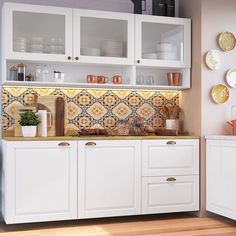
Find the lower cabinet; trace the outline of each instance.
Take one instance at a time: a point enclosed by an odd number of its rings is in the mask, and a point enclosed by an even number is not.
[[[78,218],[89,218],[115,216],[134,215],[141,214],[141,141],[125,140],[121,140],[117,141],[79,141],[78,144]]]
[[[6,223],[18,223],[63,220],[77,219],[77,142],[61,141],[37,141],[7,142],[3,141],[3,162],[2,181],[3,195],[2,204],[3,216]]]
[[[232,137],[232,140],[224,140],[224,138],[212,139],[209,137],[206,143],[206,210],[230,218],[236,220],[236,139]]]
[[[195,211],[199,210],[199,175],[193,176],[185,176],[171,177],[167,176],[163,177],[144,177],[142,181],[142,214],[164,213],[173,212]]]
[[[2,211],[5,222],[9,224],[91,218],[162,213],[188,211],[197,211],[199,207],[199,165],[198,140],[104,140],[70,141],[3,141],[2,192]],[[220,150],[212,151],[211,156],[216,152],[216,163],[212,157],[208,161],[212,167],[208,175],[208,187],[211,191],[208,195],[208,207],[213,210],[222,208],[235,209],[234,181],[235,175],[233,171],[233,158],[234,148],[231,152],[225,148],[226,164],[222,165]],[[224,174],[223,179],[217,178],[218,173]],[[229,194],[220,201],[223,192]],[[217,185],[212,184],[215,177],[217,181]],[[227,162],[229,171],[225,171]]]

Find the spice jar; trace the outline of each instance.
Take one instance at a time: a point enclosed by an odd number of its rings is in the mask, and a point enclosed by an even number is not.
[[[19,65],[18,63],[17,70],[17,80],[20,81],[25,81],[26,71],[26,65],[22,63],[20,63]]]
[[[10,71],[10,75],[9,80],[12,81],[16,81],[17,79],[17,67],[13,66],[9,69]]]

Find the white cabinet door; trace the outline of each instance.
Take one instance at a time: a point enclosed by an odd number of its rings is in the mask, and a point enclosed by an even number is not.
[[[188,175],[199,174],[199,140],[179,140],[144,140],[142,143],[142,176],[155,176],[178,175]]]
[[[89,218],[115,216],[130,215],[141,214],[141,141],[127,141],[121,140],[107,141],[103,141],[79,141],[78,144],[78,218]]]
[[[231,218],[236,220],[236,173],[235,169],[236,163],[236,141],[224,140],[207,140],[206,165],[206,209],[211,212]]]
[[[111,12],[74,9],[74,60],[79,62],[86,63],[114,64],[127,65],[134,65],[134,15],[132,14]]]
[[[72,9],[68,8],[46,6],[32,5],[9,3],[5,3],[3,9],[3,53],[5,59],[24,60],[51,61],[68,61],[70,56],[72,60],[72,25]]]
[[[149,66],[169,68],[191,68],[191,21],[188,19],[175,18],[155,16],[143,15],[135,15],[135,40],[136,38],[135,47],[135,56],[136,64],[143,66]],[[147,59],[151,57],[156,56],[156,59]]]
[[[3,182],[5,187],[3,189],[3,213],[6,223],[19,223],[76,219],[77,217],[77,141],[33,141],[11,142],[3,141]]]
[[[142,186],[142,213],[145,214],[161,213],[176,212],[191,211],[195,211],[199,210],[199,193],[198,189],[199,183],[199,176],[198,175],[194,176],[180,176],[172,177],[174,176],[158,177],[143,177]]]

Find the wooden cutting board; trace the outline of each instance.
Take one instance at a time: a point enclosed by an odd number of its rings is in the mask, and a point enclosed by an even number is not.
[[[65,102],[63,98],[60,97],[56,99],[56,116],[55,120],[56,132],[56,136],[64,136],[65,134]]]
[[[49,112],[51,112],[52,119],[51,117],[52,124],[51,127],[48,127],[48,136],[56,136],[56,102],[58,98],[63,99],[64,102],[64,98],[61,96],[49,95],[47,96],[42,96],[38,97],[37,102],[37,107],[44,110],[45,109]],[[67,125],[67,121],[68,117],[67,112],[67,107],[65,101],[64,104],[64,127],[68,126]]]
[[[14,134],[16,137],[20,137],[23,136],[22,133],[22,129],[20,123],[19,125],[20,113],[27,111],[34,111],[34,112],[36,111],[36,107],[28,106],[22,106],[24,105],[20,106],[19,105],[14,107],[14,117],[15,121]]]

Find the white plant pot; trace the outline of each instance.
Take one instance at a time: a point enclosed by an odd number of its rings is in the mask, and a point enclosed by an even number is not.
[[[22,126],[22,133],[24,137],[35,137],[36,135],[37,130],[37,126]]]
[[[178,130],[179,126],[178,124],[178,120],[172,119],[167,119],[166,122],[166,129],[169,130]]]

